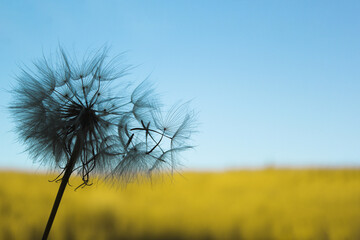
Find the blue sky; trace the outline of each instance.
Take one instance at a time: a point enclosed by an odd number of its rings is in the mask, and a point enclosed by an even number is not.
[[[33,60],[56,50],[59,43],[68,50],[81,52],[107,44],[111,46],[113,55],[127,50],[125,57],[127,63],[139,65],[128,78],[132,81],[140,81],[149,75],[166,103],[194,99],[192,104],[199,112],[199,133],[194,137],[198,148],[186,154],[183,162],[187,169],[225,169],[245,167],[286,166],[360,166],[360,160],[360,1],[355,1],[42,1],[0,1],[0,91],[2,117],[0,121],[0,168],[38,169],[23,151],[25,147],[17,143],[11,119],[6,108],[11,98],[8,91],[21,64],[31,65]]]

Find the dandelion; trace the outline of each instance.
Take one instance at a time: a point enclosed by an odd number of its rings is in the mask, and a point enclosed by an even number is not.
[[[187,104],[174,106],[167,114],[163,112],[152,87],[145,80],[130,93],[124,79],[130,67],[126,65],[119,69],[117,58],[108,59],[108,49],[104,48],[94,53],[86,55],[80,63],[76,57],[71,58],[61,47],[56,56],[39,60],[34,63],[34,68],[22,68],[21,73],[17,76],[18,84],[13,90],[14,99],[10,105],[10,109],[16,123],[16,129],[19,134],[19,139],[24,142],[31,157],[36,161],[56,169],[61,169],[61,173],[55,180],[61,183],[42,239],[47,239],[64,191],[69,181],[71,174],[75,172],[81,176],[82,184],[77,188],[91,185],[91,174],[100,174],[111,179],[119,179],[126,184],[142,174],[152,175],[151,173],[167,168],[174,170],[178,163],[177,158],[179,153],[192,147],[188,141],[194,129],[194,113],[188,109]],[[119,86],[114,86],[114,82],[123,83]]]

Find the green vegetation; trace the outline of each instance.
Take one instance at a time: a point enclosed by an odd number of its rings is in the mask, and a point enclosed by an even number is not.
[[[319,170],[315,169],[303,170],[280,170],[268,169],[252,171],[235,171],[220,173],[200,173],[190,172],[173,176],[175,178],[163,177],[150,183],[131,184],[122,190],[113,185],[100,182],[84,189],[73,190],[81,182],[79,178],[71,181],[72,187],[65,193],[49,239],[213,239],[356,239],[360,239],[360,169]],[[55,176],[36,174],[5,172],[0,172],[0,239],[40,239],[59,184],[47,182]]]

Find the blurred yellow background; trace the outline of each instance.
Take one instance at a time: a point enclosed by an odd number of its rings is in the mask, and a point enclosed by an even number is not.
[[[172,176],[160,176],[151,182],[142,182],[131,184],[125,188],[97,180],[93,186],[73,191],[80,182],[75,176],[71,181],[72,187],[67,188],[59,208],[49,239],[205,239],[360,239],[360,169],[305,169],[299,170],[273,169],[219,172],[188,172]],[[47,182],[56,176],[50,175],[1,171],[0,176],[0,239],[41,239],[59,184]]]

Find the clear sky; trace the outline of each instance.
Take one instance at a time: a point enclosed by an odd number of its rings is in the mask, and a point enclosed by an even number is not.
[[[0,95],[1,101],[0,136],[0,168],[38,169],[23,151],[25,147],[17,143],[12,123],[6,108],[11,98],[8,92],[21,63],[31,65],[32,61],[57,49],[59,43],[68,50],[81,52],[109,44],[114,55],[127,50],[125,58],[129,64],[139,65],[129,77],[133,81],[140,81],[150,75],[165,103],[193,99],[193,105],[199,112],[199,133],[194,137],[198,148],[186,154],[183,162],[187,169],[224,169],[245,167],[280,166],[360,166],[360,1],[169,1],[16,1],[0,0]]]

